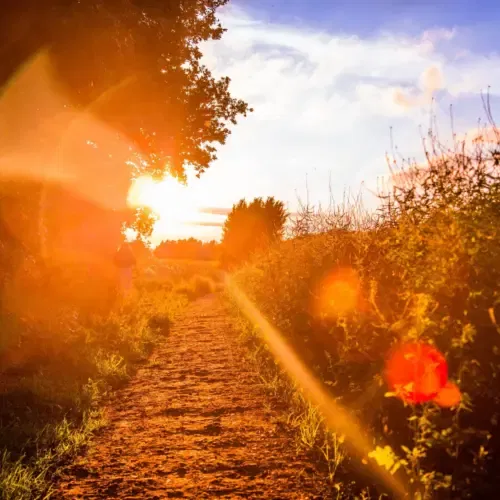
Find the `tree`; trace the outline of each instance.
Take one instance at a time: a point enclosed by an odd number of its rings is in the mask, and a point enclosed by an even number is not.
[[[183,177],[186,165],[192,166],[198,174],[202,173],[216,157],[215,143],[224,144],[229,132],[228,123],[236,123],[237,115],[245,115],[249,109],[244,101],[232,98],[229,92],[229,78],[214,79],[209,71],[201,62],[200,42],[220,38],[224,31],[214,12],[229,0],[3,0],[0,17],[0,90],[28,60],[44,48],[48,50],[55,79],[77,107],[89,110],[135,141],[148,160],[140,163],[142,169],[161,176],[167,166],[173,175]]]
[[[272,197],[268,197],[265,201],[261,198],[255,198],[250,204],[243,199],[233,206],[223,226],[223,233],[222,246],[223,260],[226,265],[238,264],[244,261],[257,251],[263,250],[283,237],[285,223],[288,217],[283,202],[276,200]]]
[[[158,219],[158,216],[148,207],[140,207],[135,210],[135,216],[133,222],[128,226],[137,233],[137,239],[142,241],[146,241],[152,234],[154,229],[154,225]]]
[[[229,78],[215,79],[201,61],[200,42],[220,38],[224,31],[216,16],[216,10],[229,0],[2,0],[0,10],[0,103],[11,102],[5,97],[19,81],[19,74],[34,67],[42,59],[57,93],[82,115],[92,115],[133,141],[137,147],[136,169],[133,173],[122,161],[119,165],[126,181],[130,175],[151,174],[160,178],[166,171],[182,179],[188,166],[200,175],[216,157],[216,144],[223,144],[230,132],[228,126],[249,111],[248,105],[229,94]],[[96,258],[100,252],[104,261],[120,236],[122,214],[103,206],[89,206],[90,198],[80,197],[74,185],[47,186],[46,179],[35,170],[41,170],[37,146],[59,156],[45,135],[47,117],[18,93],[11,119],[0,113],[0,150],[15,180],[0,181],[0,286],[28,259],[45,246],[63,251],[85,248],[87,254]],[[116,155],[104,154],[111,160],[83,162],[91,189],[104,193],[103,199],[117,192]],[[22,171],[23,164],[9,158],[9,137],[23,138],[17,149],[24,153],[27,133],[35,136],[29,175]],[[138,210],[134,228],[147,235],[154,219],[147,210]],[[15,105],[22,108],[30,105],[29,123],[24,123],[15,113]],[[28,78],[27,84],[39,90],[36,79]],[[88,136],[78,137],[84,148]]]

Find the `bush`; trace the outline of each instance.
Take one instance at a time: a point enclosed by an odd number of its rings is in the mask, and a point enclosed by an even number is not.
[[[221,246],[221,262],[226,267],[232,267],[248,260],[253,254],[266,249],[275,242],[281,240],[284,232],[284,228],[288,215],[282,202],[270,197],[265,200],[256,197],[252,202],[248,203],[243,199],[233,206],[231,211],[228,215],[223,227],[223,236]]]
[[[393,192],[385,193],[379,217],[365,217],[357,203],[351,210],[315,211],[306,206],[295,224],[294,237],[279,244],[258,260],[235,273],[234,279],[304,359],[327,389],[361,419],[368,433],[375,436],[373,459],[393,466],[409,485],[410,493],[422,497],[492,497],[500,485],[496,471],[500,465],[500,397],[497,388],[500,371],[500,179],[499,175],[500,143],[475,142],[468,150],[464,142],[449,150],[442,147],[433,138],[425,167],[405,164],[398,177],[406,182],[395,184]],[[416,339],[434,344],[446,355],[451,377],[460,387],[463,399],[457,408],[442,409],[430,403],[414,407],[406,406],[397,399],[386,397],[381,377],[387,353],[396,342]],[[356,292],[354,306],[342,311],[339,299],[325,312],[318,309],[322,295],[336,277],[349,275]],[[374,495],[383,491],[379,485],[365,484],[359,479],[358,495],[367,485]],[[260,364],[276,370],[272,357],[259,354]],[[324,447],[323,439],[309,441],[310,447]],[[255,336],[254,351],[262,351]],[[345,290],[338,295],[346,302]],[[381,449],[382,440],[391,447]]]
[[[186,282],[183,282],[175,288],[176,293],[186,296],[189,300],[193,301],[197,299],[207,295],[215,292],[216,286],[214,282],[208,277],[196,275]]]

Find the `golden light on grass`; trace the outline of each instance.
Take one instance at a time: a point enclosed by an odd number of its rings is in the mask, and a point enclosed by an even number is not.
[[[320,282],[316,289],[315,297],[312,309],[315,316],[324,317],[332,317],[341,316],[353,311],[358,308],[360,301],[360,281],[355,271],[350,268],[341,268],[330,273],[324,278]]]
[[[345,444],[351,453],[356,456],[367,465],[376,476],[382,482],[389,488],[396,498],[403,498],[407,496],[407,490],[404,484],[400,481],[389,471],[374,460],[367,462],[366,458],[372,453],[374,440],[361,425],[354,415],[332,398],[324,389],[321,384],[311,371],[302,361],[278,330],[271,325],[252,302],[227,274],[225,278],[227,289],[243,313],[258,329],[263,339],[276,359],[285,370],[290,378],[296,382],[310,402],[317,407],[323,416],[328,427],[338,435],[345,437]]]

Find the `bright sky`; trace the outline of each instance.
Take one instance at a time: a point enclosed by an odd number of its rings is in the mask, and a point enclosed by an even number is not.
[[[226,145],[220,148],[219,158],[199,180],[193,179],[187,189],[203,207],[229,208],[242,197],[273,196],[284,201],[292,212],[297,206],[297,195],[305,199],[307,182],[310,201],[328,202],[330,179],[334,196],[339,200],[346,188],[356,193],[361,189],[370,198],[368,189],[376,189],[378,177],[388,175],[384,156],[390,149],[390,128],[399,151],[406,157],[422,159],[421,134],[428,128],[432,95],[442,140],[450,137],[449,106],[453,103],[455,132],[462,133],[477,126],[478,117],[484,119],[480,93],[490,85],[494,111],[500,99],[500,33],[497,28],[500,20],[500,4],[493,1],[380,1],[341,0],[333,3],[320,0],[235,0],[219,14],[227,31],[221,40],[204,45],[205,62],[217,76],[228,75],[232,80],[231,90],[234,96],[246,99],[256,111],[235,127]],[[207,239],[219,238],[224,215],[194,215],[191,221],[202,225],[177,225],[169,228],[165,221],[158,225],[154,240],[191,236]]]

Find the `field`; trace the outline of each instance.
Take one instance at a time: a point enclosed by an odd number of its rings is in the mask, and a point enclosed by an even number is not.
[[[74,283],[75,294],[65,294],[83,302],[73,309],[57,295],[58,308],[49,315],[11,316],[2,352],[0,442],[4,450],[0,478],[2,498],[85,497],[86,493],[107,499],[110,494],[136,494],[138,474],[149,477],[140,489],[144,498],[167,494],[197,497],[243,495],[266,499],[278,490],[292,498],[299,489],[324,498],[379,498],[384,496],[418,498],[490,498],[498,488],[500,398],[497,390],[500,362],[500,232],[500,196],[496,152],[479,143],[466,157],[453,153],[431,157],[420,182],[409,182],[385,198],[379,214],[367,213],[358,202],[324,211],[305,207],[292,227],[292,236],[260,250],[246,263],[228,273],[214,261],[162,260],[146,254],[137,267],[134,291],[127,297],[106,301],[104,286],[90,296],[80,295],[82,274],[66,269],[61,282]],[[457,390],[439,403],[437,398],[413,402],[392,391],[385,378],[387,358],[397,345],[412,343],[430,345],[444,355],[449,380]],[[261,432],[274,436],[273,440],[261,440]],[[166,443],[175,453],[162,454]],[[131,479],[123,478],[122,468],[129,470]],[[255,451],[241,451],[251,442]],[[129,459],[117,459],[132,449]],[[182,455],[184,466],[175,466]]]

